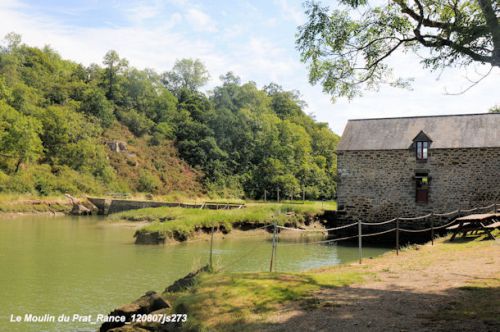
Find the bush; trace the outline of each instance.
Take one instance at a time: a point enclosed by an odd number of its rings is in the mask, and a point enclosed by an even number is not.
[[[101,123],[102,127],[109,127],[112,123],[114,119],[113,108],[112,104],[106,98],[104,94],[100,89],[94,88],[86,91],[80,106],[79,111],[96,117]]]
[[[153,135],[150,141],[151,145],[158,145],[164,140],[170,140],[175,138],[174,131],[171,125],[165,122],[162,122],[157,125],[154,129]]]
[[[138,189],[139,191],[144,192],[154,193],[155,192],[159,189],[162,184],[161,180],[150,172],[146,170],[142,170],[140,173]]]
[[[154,122],[145,116],[145,115],[134,110],[127,111],[122,111],[117,114],[119,118],[129,129],[132,132],[137,136],[141,136],[149,132],[153,126]]]
[[[33,165],[25,169],[20,170],[19,172],[9,176],[0,171],[0,192],[25,193],[37,194],[43,196],[58,194],[68,193],[72,194],[89,193],[99,194],[105,192],[105,186],[93,176],[89,174],[78,172],[66,166],[57,167],[53,169],[48,165]]]
[[[0,192],[2,192],[6,191],[5,189],[10,179],[10,177],[2,171],[0,169]]]

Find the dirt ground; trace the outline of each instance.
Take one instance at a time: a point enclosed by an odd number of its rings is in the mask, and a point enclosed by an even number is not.
[[[493,241],[483,241],[478,245],[461,240],[450,243],[442,239],[437,246],[425,245],[403,251],[399,255],[389,254],[372,261],[367,259],[361,267],[374,277],[362,283],[340,288],[324,289],[308,300],[309,306],[297,303],[288,305],[271,317],[271,323],[265,325],[264,330],[273,331],[477,331],[500,331],[500,239]]]

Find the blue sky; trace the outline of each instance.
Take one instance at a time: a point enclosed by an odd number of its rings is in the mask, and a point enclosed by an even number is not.
[[[461,96],[450,96],[445,93],[461,91],[470,84],[467,78],[472,79],[488,69],[477,64],[468,68],[446,70],[442,73],[432,73],[422,69],[417,56],[412,54],[396,54],[390,62],[400,76],[416,78],[412,90],[403,90],[384,86],[378,91],[367,91],[363,97],[350,101],[341,98],[334,105],[328,96],[323,94],[320,86],[312,86],[307,82],[307,66],[301,63],[294,42],[297,26],[304,22],[302,1],[282,0],[256,1],[201,1],[179,0],[135,1],[61,1],[0,0],[0,36],[5,36],[9,32],[14,31],[21,34],[25,43],[38,46],[49,44],[63,56],[87,65],[91,63],[101,63],[103,55],[110,49],[115,49],[134,66],[141,68],[152,68],[161,72],[171,68],[176,59],[188,57],[199,58],[205,63],[211,74],[207,90],[219,84],[218,76],[232,70],[245,81],[255,81],[260,87],[273,81],[288,89],[298,89],[308,105],[307,113],[313,113],[318,120],[328,123],[333,130],[340,134],[348,118],[360,118],[485,112],[495,104],[500,104],[500,71],[496,70],[477,86]],[[322,1],[332,6],[336,6],[336,1]]]

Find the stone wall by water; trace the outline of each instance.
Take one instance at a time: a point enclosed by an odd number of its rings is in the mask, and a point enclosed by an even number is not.
[[[356,221],[360,219],[367,222],[376,222],[403,216],[408,217],[422,215],[432,212],[447,212],[458,209],[467,209],[496,203],[500,203],[500,148],[452,149],[430,149],[428,161],[416,161],[414,150],[358,151],[338,151],[338,184],[337,193],[339,210],[346,210],[338,217],[345,221]],[[425,173],[429,174],[429,203],[416,203],[416,173]]]

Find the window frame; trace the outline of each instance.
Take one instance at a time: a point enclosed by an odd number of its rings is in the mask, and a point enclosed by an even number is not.
[[[415,154],[417,161],[426,161],[428,160],[429,150],[429,145],[430,147],[429,141],[416,141],[415,144]]]

